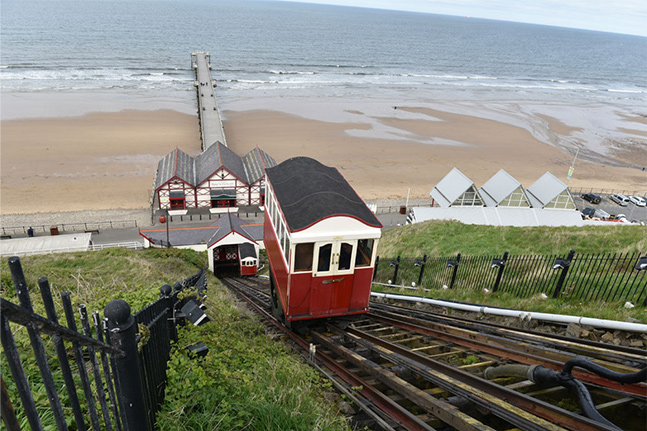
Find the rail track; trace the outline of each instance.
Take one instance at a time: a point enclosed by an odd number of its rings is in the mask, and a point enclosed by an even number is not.
[[[224,283],[264,317],[266,324],[284,333],[300,349],[309,362],[333,381],[334,385],[371,418],[371,428],[391,430],[514,430],[645,430],[647,426],[647,357],[644,350],[618,346],[536,332],[372,302],[370,313],[350,318],[314,321],[290,331],[269,314],[269,287],[257,279],[223,279]]]

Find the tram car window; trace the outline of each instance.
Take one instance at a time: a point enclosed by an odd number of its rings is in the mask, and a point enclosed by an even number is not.
[[[266,170],[266,209],[264,231],[264,241],[270,265],[270,276],[272,295],[272,310],[275,316],[287,323],[301,320],[367,313],[377,248],[382,226],[377,219],[336,168],[325,166],[317,161],[306,157],[296,157]]]

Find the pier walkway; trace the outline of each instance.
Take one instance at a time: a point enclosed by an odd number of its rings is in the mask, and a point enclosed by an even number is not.
[[[210,54],[205,52],[196,52],[191,54],[192,67],[195,71],[196,75],[196,80],[195,85],[197,90],[199,117],[203,151],[213,144],[218,141],[227,146],[224,130],[214,90],[215,83],[212,82],[210,71],[211,67],[210,60]]]

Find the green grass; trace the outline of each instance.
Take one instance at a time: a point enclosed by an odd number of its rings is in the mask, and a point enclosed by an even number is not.
[[[425,254],[432,256],[448,256],[460,253],[464,255],[502,255],[506,250],[511,254],[565,254],[572,248],[581,253],[620,252],[647,252],[647,228],[643,226],[543,227],[507,227],[467,225],[452,221],[430,221],[384,230],[379,246],[379,255],[390,258],[396,256],[421,258]]]
[[[643,226],[575,227],[501,227],[466,225],[456,222],[444,222],[430,221],[383,231],[378,253],[384,261],[380,263],[378,277],[390,278],[393,271],[388,265],[388,261],[399,255],[403,258],[420,258],[425,254],[431,257],[449,257],[460,253],[464,256],[501,256],[506,250],[512,255],[536,255],[567,254],[572,248],[581,253],[618,253],[647,252],[647,228]],[[636,319],[647,324],[647,309],[639,306],[632,309],[623,308],[625,300],[612,302],[584,301],[569,297],[542,299],[538,294],[523,298],[503,292],[485,293],[479,288],[443,290],[441,284],[449,284],[450,273],[443,269],[437,271],[427,270],[425,274],[427,293],[422,290],[400,289],[401,293],[453,300],[539,312],[576,315],[615,320]],[[419,269],[409,264],[402,266],[398,276],[398,282],[416,280]],[[374,286],[376,291],[393,291],[393,289]],[[595,280],[584,284],[588,288],[601,280]],[[434,278],[436,273],[443,276]]]
[[[345,419],[330,402],[323,400],[330,386],[280,342],[271,341],[265,334],[263,326],[253,314],[238,304],[212,274],[208,274],[207,312],[213,321],[199,327],[188,326],[181,329],[179,341],[172,352],[166,400],[159,415],[158,426],[163,430],[255,430],[304,430],[321,429],[340,430],[349,429]],[[50,281],[60,320],[64,320],[59,292],[69,291],[75,311],[80,303],[86,304],[89,311],[102,310],[109,301],[118,298],[128,301],[133,312],[156,300],[161,284],[172,284],[196,273],[199,266],[206,266],[206,254],[176,249],[151,249],[144,251],[111,249],[98,252],[46,255],[26,257],[21,260],[35,311],[45,315],[37,284],[38,277],[46,276]],[[16,325],[12,325],[17,344],[46,429],[56,429],[25,329]],[[0,292],[3,298],[18,303],[6,260],[0,265]],[[200,362],[187,357],[185,346],[198,341],[204,342],[210,349],[208,356]],[[25,419],[11,374],[5,371],[3,378],[8,386],[10,397],[20,418]],[[46,335],[44,339],[53,367],[58,366],[51,340]],[[65,402],[64,410],[70,429],[76,429],[70,406]],[[54,368],[54,376],[58,389],[63,387],[61,372]],[[9,370],[3,353],[0,358],[2,370]],[[65,391],[61,389],[58,394],[67,399]]]

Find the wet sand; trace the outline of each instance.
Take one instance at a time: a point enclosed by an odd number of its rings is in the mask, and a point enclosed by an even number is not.
[[[354,110],[345,122],[320,121],[273,110],[224,111],[224,125],[229,147],[240,156],[258,145],[280,162],[290,157],[302,155],[316,158],[324,164],[337,167],[364,199],[406,197],[409,190],[411,197],[427,197],[430,189],[455,166],[480,186],[500,169],[504,169],[527,187],[548,170],[564,181],[573,157],[563,150],[540,141],[524,128],[502,122],[423,107],[402,107],[372,118],[370,122],[362,121],[363,111]],[[74,117],[2,121],[1,210],[3,214],[148,207],[157,163],[163,156],[177,147],[192,155],[200,153],[198,120],[196,116],[169,110],[95,113]],[[647,173],[636,169],[616,167],[579,160],[569,186],[603,189],[647,190]],[[628,158],[634,163],[647,165],[644,141],[638,133],[634,145],[624,140],[611,144],[615,155]],[[540,119],[548,123],[552,133],[565,137],[578,130],[560,119],[544,115]],[[626,130],[633,130],[644,118],[626,118]]]

